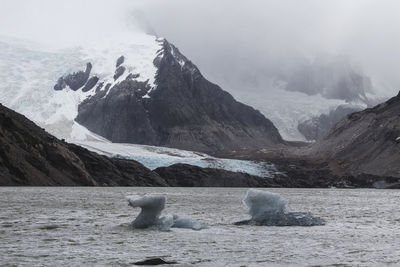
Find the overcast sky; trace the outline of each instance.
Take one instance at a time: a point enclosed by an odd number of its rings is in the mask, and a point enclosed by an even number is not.
[[[297,57],[312,58],[321,53],[339,54],[348,55],[354,64],[360,66],[368,74],[386,83],[386,90],[395,92],[400,85],[400,23],[400,1],[391,0],[209,0],[85,0],[0,0],[0,35],[9,35],[62,45],[68,45],[114,31],[127,30],[139,30],[131,16],[139,16],[155,30],[158,35],[165,37],[179,47],[182,52],[198,65],[205,75],[217,82],[229,74],[230,70],[235,69],[235,74],[244,71],[267,71],[278,68]]]
[[[145,9],[146,16],[159,34],[167,37],[195,61],[208,76],[216,77],[220,68],[227,74],[226,68],[274,68],[280,67],[280,63],[292,60],[299,55],[313,58],[319,53],[341,54],[349,56],[354,64],[361,68],[368,74],[387,84],[388,90],[398,90],[390,88],[400,86],[400,1],[380,0],[220,0],[201,0],[197,1],[177,0],[153,0]]]

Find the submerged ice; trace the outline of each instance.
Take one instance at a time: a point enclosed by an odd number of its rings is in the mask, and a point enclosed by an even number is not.
[[[291,212],[287,200],[280,195],[275,193],[252,189],[249,189],[243,201],[243,202],[249,209],[249,214],[251,215],[251,219],[234,223],[237,225],[252,225],[275,226],[308,226],[323,225],[326,223],[322,218],[314,217],[309,213],[303,212]]]
[[[195,230],[199,230],[204,229],[209,227],[205,224],[199,222],[189,217],[183,216],[173,215],[173,226],[171,227],[178,228],[187,228]]]
[[[169,216],[160,217],[163,210],[164,210],[166,201],[166,197],[162,195],[145,195],[143,196],[130,196],[126,197],[127,200],[130,206],[134,208],[139,207],[141,208],[141,212],[139,214],[131,224],[135,228],[149,228],[167,231],[172,227],[175,228],[184,228],[196,230],[207,228],[207,225],[201,223],[194,219],[188,217],[175,215]]]

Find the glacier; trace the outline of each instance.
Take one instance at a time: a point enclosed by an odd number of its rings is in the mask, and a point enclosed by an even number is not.
[[[288,202],[285,198],[278,194],[254,189],[249,189],[243,201],[243,202],[249,209],[249,213],[252,219],[236,222],[235,225],[247,225],[270,226],[313,226],[324,225],[326,221],[321,218],[312,216],[310,213],[304,212],[291,212]]]
[[[115,157],[134,160],[138,161],[149,169],[153,170],[159,167],[166,167],[174,164],[181,163],[192,165],[204,168],[210,168],[223,169],[229,171],[246,173],[257,176],[271,178],[278,172],[274,164],[263,162],[219,158],[213,157],[208,154],[171,148],[134,144],[112,143],[108,141],[91,141],[69,140],[69,141],[86,148],[94,152],[110,157]]]

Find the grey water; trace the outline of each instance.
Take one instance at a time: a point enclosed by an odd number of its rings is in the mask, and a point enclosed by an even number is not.
[[[326,220],[326,225],[310,227],[280,227],[233,225],[236,221],[249,219],[248,208],[241,202],[248,189],[216,188],[118,188],[18,187],[1,187],[0,192],[0,266],[129,266],[138,261],[153,257],[161,257],[168,261],[176,261],[178,266],[361,266],[400,265],[400,210],[400,190],[383,190],[297,189],[262,189],[280,194],[288,200],[292,209],[311,213]],[[181,214],[205,223],[210,227],[199,231],[171,228],[170,232],[145,229],[133,229],[130,224],[140,211],[128,206],[125,196],[144,193],[159,194],[167,196],[164,214]]]

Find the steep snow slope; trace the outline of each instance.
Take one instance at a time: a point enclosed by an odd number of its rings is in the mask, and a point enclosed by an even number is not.
[[[151,170],[155,169],[159,167],[164,167],[179,163],[183,163],[197,166],[205,168],[214,168],[237,172],[241,172],[262,177],[271,177],[277,171],[274,165],[263,162],[257,162],[241,160],[237,160],[216,158],[203,153],[194,152],[170,148],[131,144],[120,144],[107,142],[89,141],[74,141],[74,143],[84,147],[94,152],[111,157],[116,157],[135,160],[141,163]]]
[[[31,42],[4,37],[0,37],[0,77],[1,81],[0,88],[0,102],[12,109],[23,114],[59,138],[69,138],[81,140],[88,139],[100,139],[98,137],[74,121],[78,113],[78,105],[89,96],[93,94],[93,90],[86,92],[70,90],[68,87],[63,90],[56,91],[52,88],[60,77],[85,67],[86,62],[91,62],[93,66],[92,72],[105,84],[110,83],[114,85],[131,73],[141,73],[135,80],[142,81],[147,81],[153,88],[156,71],[153,61],[160,47],[160,42],[153,36],[140,33],[130,33],[111,36],[104,36],[104,40],[98,40],[94,43],[89,43],[83,46],[61,50],[57,50]],[[115,80],[113,79],[116,61],[121,55],[125,55],[126,59],[124,63],[126,70],[122,76]]]
[[[288,140],[305,140],[304,136],[298,131],[298,124],[318,117],[322,114],[328,114],[339,106],[346,105],[356,106],[363,109],[370,107],[387,99],[391,95],[386,95],[379,89],[388,88],[388,85],[381,84],[376,79],[372,79],[348,57],[335,55],[325,54],[318,55],[313,58],[299,54],[282,61],[277,61],[271,66],[266,62],[264,67],[253,69],[244,64],[240,66],[229,66],[228,70],[223,70],[219,73],[207,73],[211,77],[229,91],[239,100],[258,109],[275,124],[284,138]],[[229,75],[225,75],[230,70]]]

